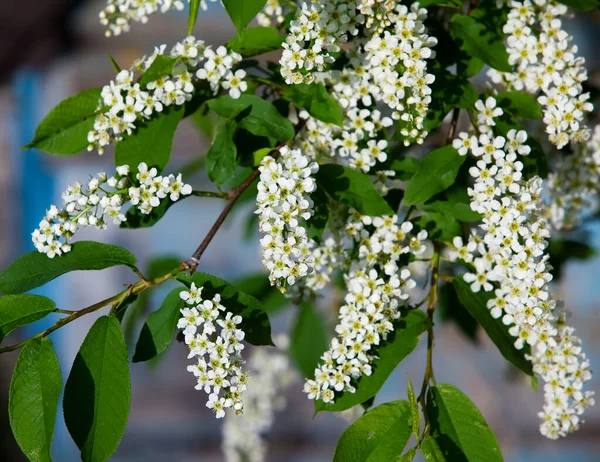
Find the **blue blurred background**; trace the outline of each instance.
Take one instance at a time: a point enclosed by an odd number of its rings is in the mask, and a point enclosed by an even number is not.
[[[102,157],[90,152],[71,158],[52,157],[33,150],[24,151],[19,148],[31,140],[37,124],[49,109],[66,97],[85,88],[105,85],[114,75],[107,52],[125,67],[160,43],[171,45],[186,34],[187,12],[154,15],[146,26],[134,24],[130,33],[107,40],[97,18],[103,1],[49,0],[1,0],[0,5],[0,221],[0,268],[22,253],[32,250],[29,236],[51,203],[60,203],[60,193],[70,182],[85,180],[89,174],[112,169],[111,152]],[[579,432],[561,441],[548,441],[539,434],[537,413],[542,404],[542,392],[534,393],[528,381],[512,373],[492,344],[481,335],[477,346],[464,337],[451,322],[437,326],[435,362],[437,380],[457,385],[474,400],[497,435],[507,461],[600,461],[600,405],[585,413],[586,422]],[[204,396],[194,390],[194,379],[186,370],[185,346],[175,343],[157,362],[132,364],[132,411],[123,442],[111,461],[223,461],[220,449],[220,424],[204,406]],[[108,231],[83,233],[81,237],[119,244],[133,251],[143,267],[154,256],[175,256],[183,259],[193,251],[222,208],[220,200],[192,198],[170,209],[168,217],[149,230],[132,231],[109,227]],[[277,417],[275,428],[268,436],[270,461],[330,461],[338,438],[349,423],[337,416],[323,413],[313,418],[312,403],[305,398],[299,381],[287,391],[288,408]],[[573,312],[571,323],[577,328],[594,369],[600,370],[600,315],[598,310],[600,257],[568,264],[555,290]],[[202,270],[233,281],[245,274],[261,271],[256,234],[245,240],[245,223],[253,208],[241,206],[217,236],[202,259]],[[78,309],[118,292],[133,276],[125,270],[117,268],[98,273],[72,273],[50,283],[38,292],[53,298],[62,309]],[[8,386],[16,354],[0,355],[0,462],[24,460],[10,433],[6,411]],[[600,56],[596,50],[600,16],[597,12],[576,18],[568,26],[587,61],[592,81],[599,81]],[[415,353],[398,368],[376,400],[379,402],[405,398],[407,372],[417,384],[422,376],[425,354],[423,340]],[[94,320],[87,316],[52,335],[65,378],[83,338]],[[187,121],[177,131],[170,170],[177,171],[207,149],[207,140]],[[196,36],[212,44],[222,44],[235,33],[220,4],[210,4],[209,12],[201,12],[195,30]],[[78,451],[68,435],[60,412],[54,446],[55,461],[78,461]],[[293,308],[273,316],[274,330],[288,331],[293,321]],[[186,179],[197,189],[212,188],[201,170]],[[600,249],[600,226],[587,225],[594,246]],[[45,328],[40,322],[27,331],[13,334],[7,343]],[[153,293],[148,306],[156,308],[168,287]],[[591,382],[591,387],[598,390],[598,377]]]

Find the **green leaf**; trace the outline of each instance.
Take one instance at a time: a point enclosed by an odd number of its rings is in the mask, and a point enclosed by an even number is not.
[[[557,0],[558,2],[576,10],[583,11],[592,11],[598,9],[600,6],[600,2],[597,0]]]
[[[232,180],[235,176],[237,163],[236,161],[237,155],[237,148],[234,142],[233,137],[236,130],[236,123],[232,121],[222,121],[218,128],[216,136],[206,157],[206,168],[210,180],[220,185],[224,184]]]
[[[480,59],[492,67],[503,72],[511,72],[513,68],[508,61],[508,54],[503,43],[503,37],[496,34],[484,24],[471,16],[459,14],[453,16],[450,22],[450,31],[452,36],[463,50],[471,56]]]
[[[172,74],[174,68],[180,57],[172,57],[164,55],[157,55],[152,63],[144,73],[139,78],[137,83],[143,88],[150,83],[155,81],[161,78]]]
[[[482,462],[502,462],[503,458],[497,440],[479,411],[466,395],[456,388],[448,384],[441,384],[431,387],[428,393],[427,408],[432,433],[435,437],[441,451],[448,460],[453,461]]]
[[[419,437],[420,427],[420,411],[418,405],[416,396],[411,382],[410,377],[408,377],[407,386],[407,392],[409,400],[411,415],[411,428],[415,436]]]
[[[128,165],[135,169],[142,162],[146,163],[150,166],[156,166],[160,171],[166,166],[170,158],[173,140],[177,128],[184,114],[185,110],[184,106],[171,106],[155,117],[144,123],[139,125],[131,135],[126,135],[123,140],[117,143],[115,149],[115,161],[116,165]]]
[[[461,227],[459,222],[451,215],[445,213],[431,212],[426,212],[417,218],[415,222],[421,230],[422,228],[428,232],[428,238],[439,241],[451,241],[453,237],[461,234]]]
[[[189,0],[189,8],[188,25],[188,29],[187,33],[190,37],[196,22],[200,5],[200,0]]]
[[[416,456],[417,451],[417,447],[412,447],[414,448],[411,448],[403,455],[398,459],[397,458],[398,462],[409,462],[413,461]]]
[[[279,290],[271,285],[266,274],[262,273],[248,275],[235,281],[233,286],[239,290],[257,299],[262,303],[264,311],[269,314],[274,313],[279,311],[288,305],[289,301]]]
[[[295,323],[291,336],[291,341],[289,349],[290,354],[304,377],[312,377],[323,353],[328,349],[329,343],[327,332],[327,325],[320,312],[310,303],[303,303],[298,309],[297,317]]]
[[[390,167],[390,169],[396,172],[396,176],[393,178],[403,181],[407,181],[411,179],[418,170],[420,165],[419,160],[413,157],[409,156],[405,156],[394,160]]]
[[[298,107],[306,109],[311,116],[323,122],[343,126],[344,115],[338,103],[330,94],[324,85],[316,83],[308,85],[306,84],[292,85],[284,87],[284,96]]]
[[[120,228],[133,229],[148,228],[153,226],[164,217],[169,209],[176,204],[180,203],[183,200],[194,196],[192,195],[181,195],[178,201],[174,202],[166,198],[162,200],[158,207],[154,207],[149,214],[142,213],[137,207],[133,206],[128,209],[125,215],[126,217],[126,221],[120,224]]]
[[[295,136],[295,131],[293,126],[289,120],[280,114],[274,105],[267,101],[257,96],[251,95],[242,95],[239,99],[234,99],[229,96],[225,96],[208,101],[209,107],[220,116],[226,119],[231,119],[237,117],[236,121],[239,127],[247,130],[254,135],[261,136],[272,137],[280,141],[287,141],[291,139]],[[245,109],[252,108],[248,111]]]
[[[482,326],[490,338],[498,348],[500,352],[506,359],[525,373],[529,375],[533,374],[532,366],[531,362],[527,360],[525,356],[529,354],[530,349],[527,344],[520,351],[514,346],[515,338],[508,331],[509,327],[503,324],[502,319],[493,319],[487,306],[487,301],[494,297],[493,292],[487,292],[481,291],[477,293],[472,292],[468,283],[461,277],[456,277],[453,281],[453,285],[460,301],[468,311]]]
[[[271,328],[268,316],[267,316],[260,301],[249,295],[239,291],[233,286],[221,279],[214,276],[203,273],[195,273],[191,276],[182,273],[176,278],[188,286],[193,282],[199,287],[203,287],[202,294],[203,298],[211,299],[217,292],[221,297],[221,302],[225,307],[229,311],[236,315],[242,316],[242,321],[240,327],[245,333],[245,341],[253,345],[261,346],[264,345],[274,345],[271,338]]]
[[[278,30],[272,27],[254,27],[241,31],[225,45],[231,50],[240,54],[245,57],[255,56],[280,49],[283,41],[283,37],[281,37]]]
[[[357,420],[343,433],[338,442],[333,460],[335,462],[394,462],[400,456],[410,437],[411,433],[410,421],[411,415],[409,403],[405,401],[396,401],[383,404],[367,412]]]
[[[392,215],[395,213],[383,198],[377,191],[368,175],[345,166],[330,164],[320,165],[319,170],[315,175],[318,186],[324,189],[335,201],[340,202],[356,209],[360,214],[373,216]]]
[[[0,298],[0,342],[11,332],[19,327],[24,326],[37,321],[43,318],[53,311],[56,307],[55,303],[49,298],[37,295],[5,295]]]
[[[466,156],[459,155],[458,151],[451,146],[445,146],[429,153],[423,158],[420,168],[411,180],[406,189],[404,198],[406,205],[414,205],[423,203],[434,195],[450,187],[454,182],[457,176],[459,169],[466,159]]]
[[[62,378],[59,363],[50,340],[46,338],[30,340],[23,348],[18,357],[10,386],[8,408],[10,424],[16,440],[23,452],[30,461],[48,462],[52,461],[50,453],[59,399],[62,388]]]
[[[238,31],[242,31],[246,26],[265,6],[267,0],[222,0],[226,10]]]
[[[510,92],[504,92],[500,93],[495,97],[501,107],[507,111],[513,113],[514,115],[528,119],[541,119],[543,115],[541,106],[535,98],[535,97],[527,93],[515,91]]]
[[[452,284],[443,284],[438,293],[438,304],[437,309],[443,321],[450,321],[454,322],[464,335],[473,342],[477,344],[478,323],[476,319],[469,313],[460,301]]]
[[[482,215],[472,210],[469,203],[445,201],[441,200],[439,201],[435,201],[428,203],[423,206],[423,210],[427,212],[437,212],[451,216],[462,222],[478,222],[482,220]]]
[[[34,251],[21,256],[11,263],[0,275],[0,290],[7,294],[20,294],[40,286],[70,271],[87,270],[100,270],[119,265],[125,265],[133,268],[136,264],[136,259],[130,252],[119,246],[89,241],[81,241],[74,244],[70,252],[51,259],[38,251]]]
[[[92,326],[78,352],[66,383],[63,406],[66,426],[81,452],[82,462],[102,462],[108,460],[117,448],[126,428],[130,407],[130,399],[131,391],[127,349],[119,322],[114,316],[102,316]]]
[[[121,68],[114,58],[110,53],[107,53],[112,66],[116,73],[118,73],[122,70]]]
[[[181,315],[180,310],[183,305],[183,302],[180,297],[181,288],[175,288],[165,298],[160,308],[149,315],[143,326],[138,340],[132,362],[138,362],[150,360],[164,351],[173,340],[176,329],[177,322]]]
[[[66,99],[53,108],[42,121],[36,130],[34,138],[25,148],[36,148],[54,155],[73,155],[86,150],[89,144],[87,138],[88,132],[93,129],[95,114],[99,104],[101,88],[91,88],[83,91]]]
[[[442,451],[437,443],[435,438],[428,436],[422,441],[421,446],[421,450],[423,453],[426,462],[448,462]]]
[[[419,2],[420,6],[424,8],[432,6],[443,6],[455,8],[461,8],[464,6],[462,0],[423,0]]]
[[[376,395],[387,379],[400,362],[412,352],[417,345],[419,336],[427,329],[429,322],[422,311],[412,310],[403,314],[395,323],[394,332],[389,334],[386,343],[377,349],[378,358],[373,361],[373,373],[369,376],[363,376],[357,383],[355,393],[344,393],[331,404],[326,404],[321,401],[315,401],[315,412],[325,411],[332,412],[339,412],[365,402]]]

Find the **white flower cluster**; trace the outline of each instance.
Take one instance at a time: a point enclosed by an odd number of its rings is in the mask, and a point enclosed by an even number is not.
[[[99,13],[100,23],[107,28],[105,33],[106,37],[117,36],[124,32],[129,32],[130,28],[130,21],[139,22],[143,24],[147,23],[149,16],[157,12],[166,13],[173,9],[180,11],[184,9],[184,1],[180,0],[108,0],[105,8]],[[203,10],[207,10],[207,1],[215,2],[218,0],[201,0],[200,5]]]
[[[95,117],[93,130],[88,133],[89,150],[97,149],[101,155],[104,151],[105,146],[122,139],[124,134],[130,134],[140,124],[171,106],[180,106],[191,100],[200,85],[207,82],[215,96],[221,88],[228,91],[231,98],[239,98],[242,92],[247,89],[247,84],[244,80],[246,74],[244,70],[233,71],[233,67],[242,60],[241,55],[227,50],[223,45],[214,50],[202,41],[189,36],[173,47],[169,55],[173,58],[179,58],[172,75],[162,77],[145,85],[141,85],[134,81],[134,70],[147,71],[158,55],[165,55],[166,44],[156,48],[152,55],[141,59],[135,63],[132,69],[119,72],[114,80],[102,88],[98,110],[100,114]]]
[[[270,273],[269,278],[272,284],[285,291],[286,285],[292,285],[313,270],[313,263],[308,245],[309,241],[306,230],[302,225],[302,220],[308,220],[312,215],[313,203],[309,195],[316,189],[316,182],[312,176],[318,171],[318,164],[312,161],[299,150],[292,150],[285,146],[280,149],[278,158],[267,156],[263,159],[259,168],[261,173],[258,185],[257,203],[259,219],[259,229],[265,235],[261,240],[263,263]]]
[[[597,210],[600,200],[599,196],[600,188],[600,126],[595,126],[591,137],[587,142],[573,146],[573,154],[563,155],[556,158],[554,169],[549,175],[547,181],[547,186],[551,203],[548,209],[548,218],[555,229],[571,229],[579,224],[586,210]]]
[[[505,138],[493,135],[494,120],[478,138],[462,132],[452,145],[463,155],[470,152],[478,161],[469,171],[475,182],[474,187],[467,190],[471,198],[471,208],[484,216],[480,226],[483,236],[472,234],[465,245],[459,236],[453,240],[454,249],[449,257],[472,263],[475,271],[462,276],[474,292],[493,291],[495,296],[489,300],[488,307],[493,318],[500,318],[515,338],[515,348],[522,349],[527,343],[531,348],[531,359],[535,370],[546,382],[544,387],[546,399],[540,432],[551,438],[562,436],[577,429],[580,415],[587,406],[593,404],[593,392],[581,392],[583,382],[589,379],[588,364],[576,338],[570,329],[565,341],[565,330],[557,326],[558,317],[555,302],[550,295],[549,286],[552,276],[545,251],[549,234],[548,224],[540,213],[543,209],[542,195],[542,180],[538,177],[527,179],[522,178],[523,165],[518,156],[528,155],[531,149],[525,144],[528,135],[523,131],[510,130]],[[495,102],[488,99],[484,108],[495,110]]]
[[[284,14],[284,9],[281,0],[267,0],[266,4],[262,11],[257,15],[257,21],[259,25],[263,27],[278,26],[284,23],[285,19]]]
[[[544,94],[537,99],[542,104],[544,115],[543,119],[550,141],[560,149],[570,142],[580,142],[587,139],[589,131],[583,124],[584,115],[593,109],[592,104],[588,102],[590,95],[583,92],[582,84],[587,78],[584,58],[576,56],[578,47],[572,44],[572,38],[562,27],[561,17],[567,14],[567,7],[552,0],[508,0],[509,9],[508,20],[503,29],[508,36],[507,43],[510,64],[516,65],[516,71],[512,73],[501,73],[492,69],[488,72],[494,82],[503,83],[512,89],[519,91],[525,90],[536,95],[540,91]]]
[[[401,257],[407,254],[420,255],[427,249],[423,242],[427,237],[427,231],[420,231],[416,236],[408,237],[414,226],[409,221],[397,225],[397,215],[376,217],[363,216],[351,210],[351,215],[346,225],[346,232],[358,246],[358,258],[352,262],[348,272],[344,276],[348,292],[345,297],[345,304],[340,308],[338,324],[336,328],[337,337],[332,339],[329,350],[322,356],[323,364],[316,369],[314,380],[307,380],[304,387],[309,399],[319,399],[326,403],[335,402],[336,392],[354,393],[357,380],[364,375],[370,375],[372,371],[371,362],[376,356],[377,348],[394,329],[394,321],[400,317],[402,307],[407,303],[408,291],[417,285],[407,267],[399,266]]]
[[[250,375],[247,389],[244,393],[244,414],[240,416],[227,415],[222,428],[223,434],[222,448],[228,462],[261,462],[266,460],[266,445],[262,437],[273,425],[275,412],[283,409],[286,404],[283,391],[296,377],[285,350],[289,341],[285,335],[281,335],[274,338],[278,350],[254,349],[246,365]]]
[[[127,220],[122,208],[129,202],[143,214],[148,214],[165,200],[178,201],[181,195],[188,195],[192,193],[191,186],[183,183],[181,175],[158,176],[155,168],[148,169],[146,163],[140,163],[133,182],[127,165],[117,167],[115,175],[110,177],[103,172],[88,180],[87,187],[78,182],[68,187],[62,195],[63,208],[59,209],[52,205],[36,230],[32,234],[32,240],[38,251],[51,258],[71,251],[70,241],[80,228],[89,227],[100,229],[106,229],[108,219],[112,220],[114,224],[118,225]]]
[[[196,364],[187,366],[188,371],[193,373],[197,379],[196,390],[203,390],[209,397],[206,406],[214,411],[218,419],[224,417],[227,409],[233,409],[240,415],[243,410],[242,393],[247,389],[248,377],[242,370],[243,360],[241,355],[244,345],[241,343],[245,336],[245,332],[238,327],[243,318],[230,312],[220,303],[221,298],[218,293],[210,300],[202,298],[203,288],[192,283],[189,290],[180,292],[181,299],[185,301],[186,307],[180,310],[182,315],[176,326],[183,331],[185,342],[189,349],[188,359],[197,358]]]

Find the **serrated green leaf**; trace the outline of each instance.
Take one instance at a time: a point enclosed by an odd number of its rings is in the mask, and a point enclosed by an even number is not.
[[[407,392],[409,400],[411,415],[411,428],[413,433],[419,438],[420,424],[420,413],[417,401],[417,398],[414,391],[410,377],[408,377],[407,384]]]
[[[233,137],[235,133],[237,124],[232,121],[222,121],[217,130],[216,136],[206,157],[206,168],[210,180],[220,185],[224,184],[232,180],[235,176],[237,163],[236,161],[237,155],[237,148],[234,142]]]
[[[503,72],[511,72],[513,68],[508,61],[508,54],[503,43],[503,37],[495,33],[484,24],[473,17],[461,14],[458,14],[453,16],[450,22],[450,31],[452,36],[463,50],[471,56],[479,59],[496,69]]]
[[[389,169],[397,173],[394,178],[402,181],[406,181],[410,180],[419,169],[420,164],[419,160],[413,157],[409,156],[405,156],[394,160]]]
[[[289,120],[281,115],[273,104],[257,96],[251,95],[242,95],[239,99],[234,99],[229,96],[225,96],[208,101],[209,107],[220,116],[226,119],[236,118],[239,127],[247,130],[251,133],[258,136],[272,137],[280,141],[287,141],[291,139],[295,136],[295,131],[293,126]]]
[[[59,364],[50,339],[45,338],[31,340],[25,345],[20,353],[16,363],[10,387],[8,409],[10,424],[16,440],[23,452],[30,461],[41,462],[48,462],[52,461],[50,453],[59,399],[62,388],[62,377]]]
[[[267,0],[222,0],[223,4],[233,23],[238,31],[242,31],[246,26],[265,6]]]
[[[89,131],[93,129],[95,114],[99,104],[101,88],[91,88],[83,91],[64,100],[51,110],[42,121],[36,130],[34,138],[25,148],[36,148],[54,155],[73,155],[86,150],[89,144],[87,137]]]
[[[178,61],[180,57],[174,57],[158,54],[152,63],[148,68],[139,78],[137,82],[142,88],[151,83],[163,77],[171,75],[174,67]]]
[[[200,0],[189,0],[189,9],[188,24],[188,28],[187,32],[188,36],[192,36],[191,35],[196,22],[200,5]]]
[[[84,462],[103,462],[109,459],[116,449],[125,431],[130,409],[131,391],[127,350],[120,324],[114,316],[102,316],[92,326],[78,352],[66,384],[63,405],[66,426],[81,452],[81,457]]]
[[[133,168],[137,168],[140,163],[144,162],[161,170],[166,166],[170,158],[175,131],[183,117],[185,110],[185,106],[171,106],[148,121],[139,125],[131,135],[125,135],[124,139],[117,143],[115,149],[115,165],[128,165]]]
[[[243,30],[239,33],[226,44],[229,49],[238,53],[245,57],[250,57],[259,55],[280,49],[284,39],[280,35],[278,30],[272,27],[254,27]]]
[[[404,201],[408,205],[414,205],[423,203],[434,195],[450,187],[454,183],[461,165],[466,161],[466,156],[459,155],[458,151],[451,146],[447,146],[433,151],[427,154],[421,162],[421,166],[408,185],[405,191]]]
[[[411,435],[410,418],[411,414],[409,403],[405,401],[397,401],[383,404],[367,412],[349,427],[342,435],[337,445],[333,460],[335,462],[394,462],[400,456]]]
[[[289,100],[294,103],[296,107],[303,108],[307,110],[311,116],[323,122],[343,126],[344,115],[338,103],[330,94],[325,86],[317,83],[314,83],[309,85],[305,84],[292,85],[284,87],[284,96]]]
[[[289,352],[304,377],[312,377],[322,355],[328,348],[329,344],[327,332],[327,325],[320,312],[310,303],[304,303],[298,309],[297,317],[295,323],[291,336]]]
[[[368,175],[348,167],[331,164],[325,164],[319,166],[319,171],[314,175],[319,187],[326,191],[335,201],[348,205],[364,215],[376,216],[387,215],[393,215],[394,212],[384,199],[377,191]]]
[[[476,407],[467,396],[455,387],[448,384],[439,384],[429,389],[427,404],[427,410],[432,432],[435,437],[441,451],[447,459],[453,461],[464,460],[468,462],[502,462],[503,458],[500,448],[494,435],[488,426],[484,418]]]
[[[468,283],[461,277],[456,277],[453,281],[453,285],[456,291],[457,296],[462,304],[484,329],[490,338],[498,348],[500,352],[506,359],[525,373],[529,375],[533,375],[532,364],[524,357],[530,353],[530,349],[527,344],[520,351],[514,346],[515,338],[508,331],[509,327],[503,324],[502,319],[493,319],[487,306],[487,301],[494,297],[493,292],[487,292],[481,291],[477,293],[472,292]]]
[[[523,92],[513,91],[511,92],[503,92],[496,95],[496,99],[501,107],[505,110],[512,113],[517,116],[529,119],[542,119],[542,108],[534,96]]]
[[[356,385],[356,393],[342,393],[333,404],[326,404],[321,401],[315,401],[315,412],[325,411],[332,412],[339,412],[365,402],[376,395],[390,375],[400,362],[412,352],[416,346],[420,335],[427,329],[429,322],[422,311],[412,310],[403,314],[394,324],[394,332],[388,335],[388,340],[376,350],[378,358],[373,360],[373,373],[369,376],[362,376]]]
[[[68,272],[82,270],[100,270],[114,266],[123,265],[134,268],[136,264],[136,259],[130,252],[119,246],[90,241],[81,241],[74,244],[70,252],[51,259],[38,251],[34,251],[21,256],[11,263],[0,275],[0,290],[7,294],[20,294],[40,286]]]
[[[147,361],[155,357],[164,351],[174,338],[177,322],[181,315],[180,310],[184,304],[180,296],[181,288],[177,288],[172,290],[164,299],[159,309],[151,313],[148,317],[142,328],[136,347],[132,361],[135,362]]]
[[[56,307],[55,303],[49,298],[37,295],[5,295],[0,298],[0,342],[11,332],[19,327],[24,326],[37,321],[43,318],[53,311]]]
[[[600,8],[600,2],[597,0],[557,0],[558,2],[576,10],[583,11],[592,11]]]
[[[428,436],[422,441],[421,446],[421,450],[424,456],[426,462],[447,462],[447,460],[439,446],[434,438]]]
[[[209,299],[218,293],[221,297],[221,302],[227,310],[242,317],[242,322],[239,327],[245,332],[245,336],[244,340],[253,345],[273,345],[271,337],[271,328],[269,319],[263,308],[261,302],[255,298],[238,290],[233,286],[227,282],[214,276],[198,272],[190,276],[182,273],[176,278],[188,286],[193,282],[199,287],[203,287],[202,296]]]

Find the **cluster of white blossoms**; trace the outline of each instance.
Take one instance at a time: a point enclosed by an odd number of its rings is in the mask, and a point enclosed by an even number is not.
[[[282,392],[296,377],[286,353],[287,345],[289,341],[285,335],[279,335],[274,338],[277,350],[260,348],[254,349],[245,367],[248,371],[249,376],[247,389],[244,393],[244,414],[240,416],[230,415],[226,416],[222,429],[223,435],[222,448],[228,462],[263,462],[266,458],[266,445],[262,437],[273,425],[275,412],[282,410],[286,403]]]
[[[259,25],[263,27],[278,26],[284,23],[285,19],[284,13],[285,14],[283,6],[281,0],[267,0],[266,4],[262,11],[257,15],[257,21]]]
[[[345,228],[347,235],[351,236],[358,248],[358,257],[353,261],[344,276],[347,288],[345,303],[339,310],[339,322],[335,329],[337,336],[332,339],[329,350],[322,355],[322,363],[315,371],[315,377],[306,381],[304,389],[310,399],[321,400],[326,403],[335,402],[337,392],[355,393],[357,381],[364,375],[370,375],[372,371],[371,361],[376,357],[378,347],[394,329],[394,323],[401,315],[401,308],[407,304],[408,291],[416,286],[407,267],[399,265],[401,258],[407,254],[422,255],[426,248],[424,242],[428,234],[424,230],[411,237],[412,223],[407,221],[400,224],[396,215],[376,217],[363,216],[352,210]]]
[[[130,31],[130,22],[139,22],[143,24],[147,23],[149,16],[157,12],[166,13],[172,9],[180,11],[184,9],[184,1],[180,0],[108,0],[105,8],[99,13],[100,23],[107,28],[105,34],[107,37],[119,35]],[[215,2],[218,0],[201,0],[200,6],[203,10],[207,10],[207,1]]]
[[[208,83],[214,96],[222,89],[227,90],[232,98],[239,98],[242,92],[248,88],[244,79],[247,73],[243,70],[233,71],[233,67],[242,60],[241,55],[227,50],[223,45],[215,49],[190,35],[174,46],[168,56],[178,59],[172,74],[141,85],[134,80],[134,71],[147,71],[159,55],[165,55],[166,45],[158,46],[152,55],[138,60],[130,70],[123,70],[118,73],[114,81],[103,87],[93,129],[88,134],[89,150],[97,149],[101,155],[106,146],[116,141],[120,141],[124,134],[130,134],[137,126],[172,106],[180,106],[191,100],[200,85]]]
[[[519,157],[530,154],[530,147],[526,145],[527,135],[524,131],[510,130],[505,137],[494,135],[494,118],[477,138],[462,132],[452,145],[464,156],[469,152],[477,159],[476,165],[470,168],[469,173],[474,179],[474,186],[468,189],[472,209],[484,216],[479,227],[483,235],[472,234],[465,245],[459,236],[453,240],[454,249],[449,257],[472,263],[474,270],[462,276],[474,292],[485,291],[495,293],[488,303],[492,317],[499,318],[509,327],[509,333],[515,337],[515,348],[522,349],[527,344],[531,349],[531,360],[535,370],[546,382],[544,388],[546,401],[542,418],[541,433],[553,439],[578,429],[579,416],[593,401],[593,392],[581,392],[583,382],[589,379],[588,363],[576,337],[572,336],[572,329],[568,329],[568,337],[563,337],[565,329],[557,326],[560,315],[550,294],[549,285],[552,278],[548,261],[549,257],[545,251],[550,233],[548,224],[543,216],[542,181],[538,176],[526,180],[522,175],[523,165]],[[488,99],[485,105],[478,103],[482,110],[496,112],[494,117],[500,116],[502,111],[495,108],[495,102]]]
[[[508,20],[503,29],[508,36],[507,43],[510,64],[515,65],[517,69],[512,73],[501,73],[492,69],[488,72],[494,82],[503,83],[511,89],[519,91],[524,90],[534,94],[543,93],[538,99],[543,107],[543,118],[550,141],[560,149],[570,142],[580,142],[586,140],[590,133],[583,123],[585,113],[592,111],[593,107],[589,101],[590,93],[583,93],[582,84],[587,78],[584,58],[576,56],[578,47],[572,44],[572,38],[562,27],[561,17],[567,14],[567,7],[553,0],[508,0],[509,9]]]
[[[117,225],[127,221],[123,209],[128,202],[144,214],[148,214],[166,200],[175,202],[183,195],[192,194],[191,186],[183,183],[181,175],[159,176],[155,168],[148,169],[146,163],[140,163],[134,178],[127,165],[117,167],[114,175],[109,177],[103,172],[91,178],[85,186],[78,182],[68,187],[62,195],[63,208],[59,209],[54,204],[47,211],[38,228],[32,234],[32,240],[37,250],[51,258],[69,252],[71,248],[71,240],[80,228],[91,227],[105,230],[108,219]]]
[[[278,158],[267,156],[261,161],[257,200],[257,213],[259,217],[259,229],[264,235],[260,242],[262,251],[263,263],[269,272],[269,281],[284,291],[287,285],[293,285],[300,278],[304,277],[313,270],[313,265],[306,228],[302,224],[303,220],[308,220],[312,215],[313,202],[309,196],[316,188],[316,182],[313,176],[318,170],[318,164],[313,162],[298,149],[292,150],[285,146],[280,149]]]
[[[600,203],[599,193],[600,189],[600,126],[596,126],[587,142],[573,146],[573,153],[556,158],[555,169],[548,176],[546,184],[549,193],[550,203],[548,210],[548,218],[553,228],[558,229],[570,229],[578,225],[587,210],[597,210]]]
[[[214,411],[218,419],[224,417],[227,409],[233,409],[240,415],[243,410],[242,393],[247,389],[248,377],[242,370],[243,360],[241,355],[244,345],[241,343],[245,336],[244,331],[238,327],[243,318],[230,312],[221,303],[220,294],[215,294],[212,300],[204,299],[202,295],[203,288],[192,283],[190,289],[181,291],[180,296],[186,305],[181,311],[182,316],[178,322],[177,327],[182,330],[189,352],[188,359],[197,358],[197,362],[187,368],[197,379],[196,390],[203,390],[209,397],[206,406]]]

